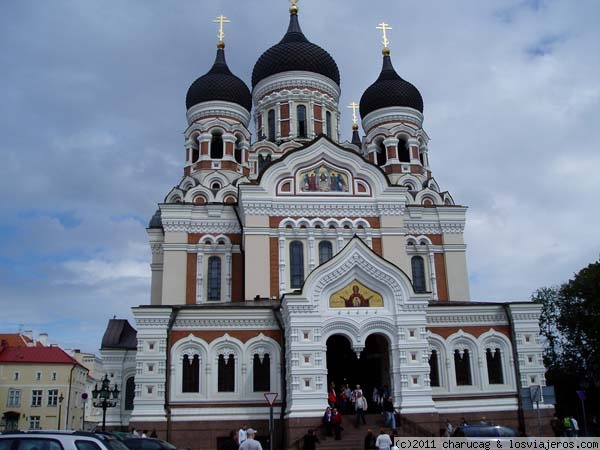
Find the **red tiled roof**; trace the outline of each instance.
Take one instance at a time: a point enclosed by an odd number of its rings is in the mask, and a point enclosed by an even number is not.
[[[26,346],[31,345],[34,341],[28,337],[22,334],[18,333],[0,333],[0,342],[5,341],[9,347],[22,347]],[[41,347],[43,346],[39,341],[35,343],[36,347]]]
[[[75,359],[70,356],[60,348],[55,346],[49,347],[8,347],[0,351],[0,363],[43,363],[80,365]]]

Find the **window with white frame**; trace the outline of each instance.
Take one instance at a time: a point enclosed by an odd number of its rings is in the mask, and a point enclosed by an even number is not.
[[[297,137],[302,138],[307,137],[308,132],[307,125],[306,106],[302,105],[297,105]]]
[[[300,288],[304,281],[304,261],[303,246],[302,242],[298,241],[292,241],[289,246],[290,250],[290,288]]]
[[[489,384],[504,384],[504,379],[502,363],[502,353],[500,348],[486,348],[486,360]]]
[[[440,373],[439,354],[434,348],[431,352],[429,359],[430,371],[430,387],[441,387],[440,378]]]
[[[183,356],[182,367],[182,392],[189,392],[198,393],[200,390],[200,356],[197,354],[186,354]]]
[[[30,416],[29,419],[29,429],[36,430],[40,429],[40,416]]]
[[[34,407],[38,407],[42,406],[42,402],[43,392],[44,391],[36,389],[32,390],[32,399],[31,406]]]
[[[223,355],[225,354],[219,354],[218,359],[218,392],[235,392],[235,358],[233,354]]]
[[[48,399],[47,406],[57,406],[58,402],[58,389],[50,389],[52,390],[48,390]]]
[[[471,370],[471,354],[469,349],[461,349],[463,350],[456,349],[454,352],[454,362],[456,379],[456,383],[458,386],[473,385],[473,380]]]
[[[38,381],[42,380],[41,379],[41,372],[36,372],[35,376],[35,380]]]
[[[208,258],[207,277],[207,301],[221,301],[221,258],[218,256],[211,256]]]
[[[15,389],[9,389],[8,395],[7,406],[12,407],[16,407],[20,406],[21,400],[21,390]]]
[[[271,364],[270,355],[267,353],[263,354],[262,357],[256,352],[253,357],[253,392],[266,392],[270,391],[270,382]]]
[[[333,250],[332,243],[328,241],[323,241],[319,242],[319,264],[322,264],[326,262],[331,259],[333,254]]]
[[[425,272],[425,268],[424,261],[423,257],[419,256],[413,256],[411,259],[413,282],[415,292],[426,292]]]

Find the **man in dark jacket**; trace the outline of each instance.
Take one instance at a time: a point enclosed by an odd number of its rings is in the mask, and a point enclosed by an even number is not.
[[[303,445],[302,450],[316,450],[316,444],[320,442],[317,436],[315,435],[314,431],[315,430],[309,429],[303,440]]]
[[[238,435],[238,434],[235,430],[231,430],[228,439],[223,442],[219,448],[219,450],[238,450],[239,446],[237,441]]]

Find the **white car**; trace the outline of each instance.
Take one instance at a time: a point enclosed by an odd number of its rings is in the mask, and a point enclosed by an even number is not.
[[[126,446],[116,438],[110,436],[86,432],[68,431],[31,431],[24,432],[13,431],[0,434],[0,450],[128,450]]]

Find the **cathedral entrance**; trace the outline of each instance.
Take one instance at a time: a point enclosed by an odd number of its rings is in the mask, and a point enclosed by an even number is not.
[[[380,334],[372,334],[367,337],[365,346],[358,359],[356,352],[352,349],[350,341],[344,335],[334,335],[328,338],[327,343],[328,386],[334,381],[338,393],[342,384],[349,384],[352,389],[359,383],[367,399],[371,403],[373,388],[391,387],[391,379],[389,345],[386,337]]]

